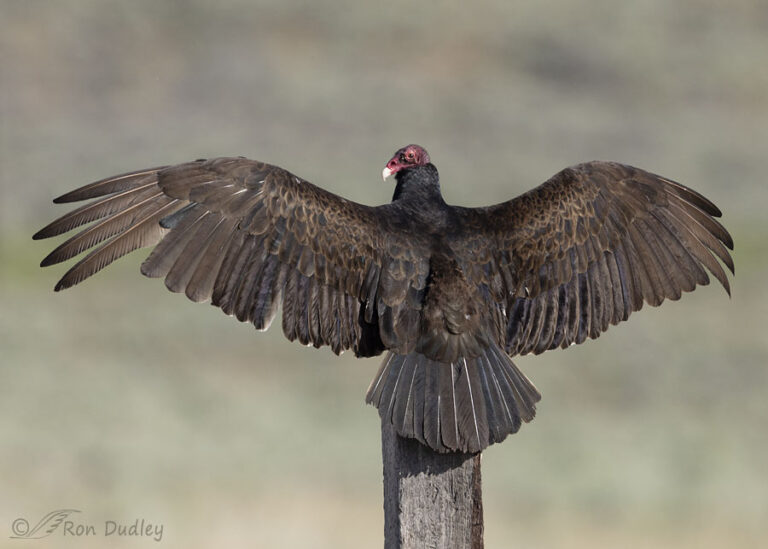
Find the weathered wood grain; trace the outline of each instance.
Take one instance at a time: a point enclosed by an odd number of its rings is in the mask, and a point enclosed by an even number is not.
[[[413,439],[399,437],[390,423],[382,422],[382,444],[384,472],[385,549],[435,548],[444,549],[481,549],[483,545],[483,518],[480,463],[482,454],[450,453],[437,453]]]

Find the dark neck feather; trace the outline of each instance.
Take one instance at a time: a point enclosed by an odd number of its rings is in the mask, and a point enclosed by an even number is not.
[[[401,170],[394,175],[397,182],[392,201],[408,201],[425,200],[436,201],[444,203],[440,190],[439,177],[436,167],[432,163],[421,166],[417,166]]]

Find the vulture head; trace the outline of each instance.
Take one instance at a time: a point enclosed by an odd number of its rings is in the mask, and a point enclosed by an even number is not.
[[[421,146],[414,144],[410,144],[396,151],[392,158],[387,163],[382,173],[384,181],[391,175],[395,174],[399,171],[410,167],[429,164],[430,158],[426,150]]]

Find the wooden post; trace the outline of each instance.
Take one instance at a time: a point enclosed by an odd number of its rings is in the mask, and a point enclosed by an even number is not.
[[[435,452],[413,439],[406,439],[398,436],[390,424],[382,421],[382,443],[384,474],[385,549],[437,548],[442,549],[483,549],[483,519],[480,463],[482,455],[457,453],[443,454]]]

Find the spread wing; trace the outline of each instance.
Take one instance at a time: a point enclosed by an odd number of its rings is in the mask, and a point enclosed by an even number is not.
[[[219,158],[133,172],[98,181],[57,198],[57,203],[96,199],[47,225],[33,237],[46,238],[92,223],[55,249],[41,263],[42,267],[62,262],[90,249],[89,253],[65,274],[56,286],[56,291],[75,285],[127,253],[141,247],[157,245],[140,269],[149,277],[164,277],[169,290],[185,293],[193,302],[209,300],[228,314],[266,330],[282,302],[284,334],[305,344],[330,345],[336,354],[351,347],[362,356],[378,355],[385,347],[406,354],[416,343],[418,316],[429,267],[427,243],[408,230],[408,220],[392,205],[369,207],[348,201],[301,179],[278,167],[242,158]]]
[[[734,263],[727,249],[733,249],[732,237],[715,218],[722,214],[717,207],[702,195],[674,181],[625,165],[603,162],[591,162],[564,169],[539,187],[508,202],[486,208],[462,209],[467,226],[461,247],[474,280],[481,283],[506,314],[506,326],[496,326],[509,354],[537,353],[598,337],[610,325],[625,320],[645,302],[655,306],[709,282],[708,269],[730,294],[729,281],[718,259],[733,273]]]

